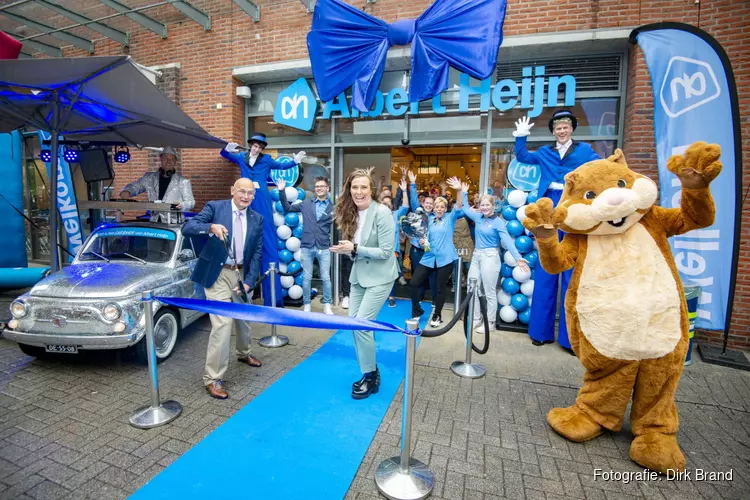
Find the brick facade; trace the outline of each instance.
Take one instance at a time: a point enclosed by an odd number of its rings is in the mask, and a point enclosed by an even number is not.
[[[147,14],[167,24],[169,32],[165,39],[139,25],[123,19],[119,21],[130,34],[130,47],[123,47],[88,30],[78,28],[77,34],[95,38],[95,55],[130,54],[140,64],[151,66],[179,63],[177,74],[164,74],[159,84],[194,119],[209,132],[219,137],[241,143],[245,138],[244,102],[234,91],[239,82],[231,76],[233,67],[307,57],[306,37],[312,17],[299,0],[254,0],[261,8],[261,20],[256,24],[231,0],[192,0],[191,4],[211,15],[211,31],[206,30],[168,5],[148,10]],[[669,21],[689,23],[705,30],[717,39],[728,53],[734,70],[739,93],[744,165],[750,165],[750,132],[747,125],[750,120],[750,3],[745,0],[702,1],[690,0],[561,0],[554,2],[539,0],[508,0],[505,36],[609,28],[627,29],[654,22]],[[633,47],[628,55],[627,98],[623,147],[632,168],[655,179],[657,171],[652,119],[653,103],[649,75],[640,49]],[[225,196],[237,169],[220,158],[216,150],[194,150],[181,153],[182,170],[193,179],[198,209],[208,200]],[[741,253],[729,346],[750,351],[750,210],[743,210]],[[388,22],[419,15],[431,3],[426,0],[380,0],[365,6],[366,11]],[[147,168],[156,165],[142,153],[135,153],[132,162],[117,168],[116,189],[137,177]],[[113,13],[100,3],[79,0],[80,6],[67,3],[92,19]],[[37,19],[47,24],[64,25],[47,11],[40,11]],[[722,338],[720,332],[699,332],[699,338],[717,342]],[[86,56],[84,52],[74,48],[64,50],[64,56]],[[750,168],[743,171],[743,186],[750,184]],[[349,0],[350,4],[362,9],[364,2]]]

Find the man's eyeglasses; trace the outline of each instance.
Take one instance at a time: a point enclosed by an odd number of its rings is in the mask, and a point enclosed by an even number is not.
[[[323,184],[319,185],[314,185],[315,189],[324,189],[328,188],[328,186]]]
[[[241,196],[254,196],[255,191],[253,190],[237,189],[236,188],[235,193]]]

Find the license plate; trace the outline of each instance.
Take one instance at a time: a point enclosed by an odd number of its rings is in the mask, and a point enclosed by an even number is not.
[[[65,353],[78,353],[77,346],[71,345],[46,345],[46,352]]]

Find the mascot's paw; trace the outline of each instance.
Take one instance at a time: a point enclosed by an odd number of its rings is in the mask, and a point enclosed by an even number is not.
[[[673,471],[684,470],[686,463],[685,457],[681,451],[675,435],[669,435],[663,434],[651,433],[635,437],[631,444],[629,453],[632,460],[638,464],[649,469],[665,474],[670,470]]]
[[[668,159],[667,168],[679,177],[683,186],[690,189],[696,189],[705,188],[709,184],[718,176],[722,169],[722,164],[719,160],[721,153],[720,145],[714,144],[710,144],[703,142],[696,142],[689,147],[685,152],[684,157],[679,155],[674,155]]]
[[[552,200],[548,198],[540,198],[536,203],[532,203],[527,206],[525,210],[525,217],[522,222],[525,227],[534,233],[537,238],[545,238],[553,236],[557,234],[557,227],[565,218],[567,214],[567,209],[563,207],[554,208]]]
[[[547,420],[550,426],[559,434],[573,442],[583,442],[594,438],[603,433],[604,428],[576,406],[572,406],[567,408],[554,408],[550,410],[547,416]]]

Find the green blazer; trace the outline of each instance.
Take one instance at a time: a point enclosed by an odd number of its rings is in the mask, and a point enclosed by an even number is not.
[[[394,253],[394,243],[395,223],[391,211],[385,206],[373,200],[367,210],[356,257],[353,264],[349,280],[351,284],[358,284],[364,288],[391,283],[398,277],[397,263]]]

